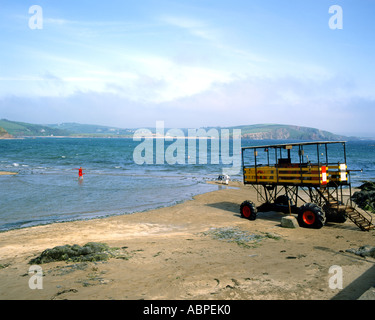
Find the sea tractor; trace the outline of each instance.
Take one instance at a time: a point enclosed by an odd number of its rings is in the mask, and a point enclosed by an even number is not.
[[[319,229],[323,227],[326,222],[335,222],[342,223],[349,219],[362,230],[367,231],[375,228],[372,222],[372,214],[356,207],[352,200],[351,194],[352,190],[350,179],[350,172],[347,168],[346,155],[346,143],[342,141],[324,141],[318,142],[288,143],[284,144],[242,147],[242,157],[243,179],[244,184],[253,186],[257,192],[257,201],[263,204],[257,207],[252,201],[246,200],[240,206],[241,217],[251,220],[255,220],[259,212],[275,211],[297,215],[298,224],[302,227]]]

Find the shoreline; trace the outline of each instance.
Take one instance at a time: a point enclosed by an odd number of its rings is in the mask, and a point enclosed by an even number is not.
[[[136,299],[219,300],[277,299],[299,300],[358,299],[369,286],[374,285],[373,274],[375,259],[360,257],[345,251],[351,248],[358,248],[364,245],[374,245],[375,231],[364,232],[348,221],[343,224],[329,224],[318,230],[299,228],[295,229],[281,228],[280,223],[283,214],[276,212],[261,213],[254,222],[240,218],[239,205],[246,199],[256,200],[255,191],[248,187],[234,188],[222,184],[223,189],[198,195],[191,200],[171,206],[132,214],[78,221],[57,223],[0,232],[0,282],[2,289],[0,299],[6,300],[53,299],[81,299],[102,300],[111,299],[132,300]],[[101,242],[120,249],[127,258],[115,259],[99,262],[53,262],[40,265],[43,271],[43,290],[31,290],[28,286],[28,262],[46,249],[57,246],[77,244],[81,246],[89,242]],[[228,242],[212,237],[212,230],[228,230],[228,228],[250,234],[270,235],[255,243]],[[342,290],[329,288],[329,268],[334,265],[342,266],[344,276],[344,286]]]
[[[19,173],[17,172],[4,171],[0,171],[0,175],[16,175]]]
[[[184,202],[193,200],[195,196],[217,191],[218,190],[209,190],[199,193],[189,198],[183,199],[169,204],[161,205],[156,205],[146,209],[138,211],[132,211],[121,213],[109,213],[108,211],[102,210],[95,211],[95,213],[101,213],[101,215],[88,217],[84,218],[75,218],[63,220],[55,220],[47,221],[32,225],[28,226],[21,226],[13,227],[8,229],[0,230],[0,234],[6,232],[15,230],[19,230],[42,226],[46,226],[56,224],[75,222],[84,221],[89,221],[99,219],[105,219],[113,217],[121,216],[125,216],[162,209],[172,207],[176,205],[184,203]],[[205,181],[209,184],[218,185],[218,189],[222,186],[232,188],[237,188],[241,187],[242,182],[236,181],[232,181],[229,183],[233,184],[228,186],[217,183],[214,181]],[[0,171],[0,175],[17,175],[18,173],[14,172],[10,172]],[[114,211],[123,211],[123,209],[117,209]]]

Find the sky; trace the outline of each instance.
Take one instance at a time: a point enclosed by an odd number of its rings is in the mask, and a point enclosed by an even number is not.
[[[155,127],[157,121],[164,121],[166,128],[195,128],[203,126],[230,126],[266,123],[288,124],[318,128],[340,134],[375,138],[375,58],[375,0],[189,0],[171,1],[165,0],[49,1],[3,0],[0,5],[0,118],[42,124],[73,122],[131,128]],[[334,4],[337,10],[329,11]]]

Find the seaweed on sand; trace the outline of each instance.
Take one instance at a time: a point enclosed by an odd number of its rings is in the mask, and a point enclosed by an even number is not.
[[[29,264],[40,264],[58,261],[86,262],[105,261],[112,257],[115,257],[114,250],[115,252],[116,248],[110,248],[107,244],[103,243],[94,242],[90,242],[82,246],[76,244],[70,245],[57,246],[51,249],[47,249],[43,251],[40,255],[35,258],[30,260]]]
[[[249,244],[255,245],[265,238],[271,238],[279,241],[280,237],[270,233],[257,234],[244,231],[236,227],[224,227],[222,228],[212,228],[202,234],[205,235],[210,235],[214,239],[230,242],[233,242],[240,246],[247,248],[251,247]]]

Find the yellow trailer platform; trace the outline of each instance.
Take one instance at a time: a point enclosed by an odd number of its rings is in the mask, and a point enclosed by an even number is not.
[[[363,230],[369,230],[374,228],[371,213],[361,213],[352,203],[351,194],[350,172],[347,168],[346,160],[346,143],[342,141],[321,141],[319,142],[308,142],[242,147],[243,184],[252,185],[257,190],[258,200],[263,204],[257,208],[251,200],[244,201],[240,208],[241,216],[250,220],[256,219],[258,212],[273,210],[283,211],[291,214],[296,212],[299,224],[303,227],[312,228],[321,228],[327,221],[340,222],[345,222],[348,218]],[[308,200],[300,196],[301,191],[307,196]],[[343,188],[349,190],[348,195],[343,193]],[[302,205],[297,205],[301,201]]]

